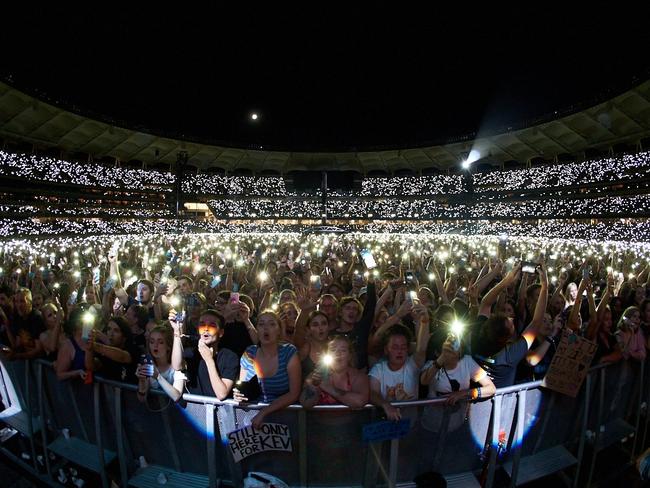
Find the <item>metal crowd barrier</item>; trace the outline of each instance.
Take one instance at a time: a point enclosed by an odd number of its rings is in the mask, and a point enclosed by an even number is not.
[[[288,425],[291,434],[292,452],[266,451],[235,462],[228,445],[227,434],[248,424],[261,405],[238,405],[188,393],[177,405],[160,392],[151,392],[146,405],[137,400],[136,386],[96,378],[92,387],[77,380],[58,381],[50,363],[38,360],[1,362],[0,393],[5,408],[0,414],[0,420],[24,434],[29,442],[30,464],[1,445],[1,451],[45,482],[56,487],[56,464],[49,458],[50,453],[97,473],[103,487],[108,488],[111,477],[122,487],[183,486],[241,486],[248,471],[265,472],[284,480],[289,486],[414,486],[412,480],[419,472],[436,471],[446,476],[449,486],[493,486],[497,469],[506,471],[512,487],[558,472],[574,487],[589,486],[597,474],[597,454],[614,443],[631,438],[630,460],[646,446],[650,417],[647,412],[650,390],[644,364],[626,362],[592,367],[577,399],[542,388],[539,381],[502,388],[489,400],[451,408],[441,399],[394,403],[412,424],[404,438],[364,443],[361,434],[362,426],[378,419],[379,410],[369,405],[356,412],[341,405],[319,406],[309,412],[295,405],[268,417],[266,421]],[[441,427],[433,433],[431,422]],[[137,463],[143,457],[148,465]]]

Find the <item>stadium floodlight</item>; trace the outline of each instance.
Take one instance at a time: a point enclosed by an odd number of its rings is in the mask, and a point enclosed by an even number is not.
[[[475,149],[472,149],[469,154],[467,158],[461,162],[461,165],[463,169],[469,169],[471,165],[471,164],[480,159],[481,156],[479,151]]]

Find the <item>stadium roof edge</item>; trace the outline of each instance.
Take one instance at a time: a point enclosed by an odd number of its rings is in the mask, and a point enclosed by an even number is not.
[[[189,165],[204,170],[215,166],[226,171],[245,170],[258,174],[264,171],[283,173],[299,170],[350,170],[366,174],[371,171],[384,171],[391,174],[400,170],[407,170],[417,174],[430,167],[445,170],[456,166],[473,150],[479,150],[480,162],[498,166],[508,161],[528,162],[534,159],[553,161],[566,154],[580,156],[590,149],[605,151],[620,144],[637,146],[641,140],[650,137],[650,79],[609,100],[586,109],[521,129],[483,137],[465,137],[453,143],[403,149],[349,152],[306,152],[272,151],[212,145],[160,136],[143,130],[121,127],[60,108],[0,82],[0,138],[13,142],[26,143],[40,149],[53,148],[64,153],[84,153],[96,158],[109,158],[125,162],[140,161],[149,165],[174,164],[179,151],[187,151]]]

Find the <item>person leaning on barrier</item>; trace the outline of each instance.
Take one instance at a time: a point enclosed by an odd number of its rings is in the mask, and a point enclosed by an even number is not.
[[[262,409],[253,419],[252,425],[258,429],[263,422],[267,415],[284,408],[297,401],[301,390],[301,365],[295,346],[288,343],[281,343],[281,329],[279,317],[271,310],[264,310],[258,317],[257,328],[259,339],[259,344],[248,347],[240,360],[240,381],[249,381],[257,374],[262,393],[260,400],[270,404]],[[254,400],[245,397],[235,388],[234,393],[235,400],[240,401]]]
[[[83,330],[83,317],[86,312],[83,308],[76,308],[70,314],[64,328],[68,336],[67,339],[64,339],[58,349],[57,356],[54,366],[58,380],[64,380],[74,378],[86,379],[86,352],[88,349],[87,341],[82,338]]]
[[[107,379],[117,381],[131,383],[135,382],[135,369],[139,354],[139,350],[134,343],[129,324],[123,317],[112,317],[108,322],[104,333],[108,339],[108,344],[98,341],[99,335],[97,330],[93,330],[90,337],[88,350],[86,354],[86,369],[96,371]]]
[[[11,350],[4,355],[8,360],[27,359],[37,358],[43,354],[43,348],[39,338],[41,333],[45,331],[46,329],[41,313],[32,307],[32,295],[30,290],[26,288],[19,288],[13,297],[14,301],[14,313],[13,318],[7,331],[11,346]]]
[[[442,351],[436,359],[428,361],[424,366],[420,378],[421,384],[428,386],[428,399],[445,397],[447,405],[453,406],[460,401],[490,397],[495,393],[496,389],[494,384],[485,371],[472,358],[470,354],[463,354],[464,346],[460,343],[464,340],[460,332],[457,334],[449,334],[442,347]],[[441,426],[442,414],[442,409],[435,407],[425,409],[422,419],[423,427],[433,432],[438,432]],[[465,417],[465,411],[461,409],[456,409],[451,412],[448,421],[448,431],[453,431],[461,425]],[[477,388],[470,388],[470,381],[479,384]]]
[[[196,330],[199,336],[197,347],[188,359],[188,370],[191,384],[195,385],[196,393],[205,396],[209,396],[224,400],[230,396],[234,383],[239,378],[239,359],[235,353],[226,348],[219,347],[220,340],[224,333],[222,318],[217,311],[209,309],[201,314]],[[172,366],[177,370],[181,370],[183,361],[182,323],[176,320],[176,311],[172,308],[169,315],[170,323],[174,331],[172,357]]]
[[[481,303],[478,317],[471,328],[471,352],[474,359],[488,374],[497,388],[514,385],[517,366],[527,355],[529,350],[538,334],[543,322],[548,293],[548,281],[545,265],[542,264],[538,267],[541,285],[538,301],[535,310],[533,320],[523,332],[521,336],[517,336],[514,324],[511,318],[501,314],[490,314],[491,307],[496,301],[500,293],[511,284],[516,282],[521,270],[521,265],[517,264],[499,283],[486,294]],[[536,353],[542,356],[548,349],[548,344]]]
[[[362,409],[369,401],[369,376],[355,368],[356,362],[354,355],[354,348],[349,338],[345,336],[336,336],[329,341],[327,353],[321,357],[319,363],[306,380],[301,394],[300,401],[305,408],[311,408],[317,405],[343,404],[354,409]]]
[[[420,368],[424,365],[427,344],[429,337],[429,316],[427,308],[423,305],[419,304],[413,306],[413,313],[417,318],[417,336],[415,353],[409,357],[409,346],[411,334],[408,328],[398,324],[391,327],[384,336],[384,348],[385,358],[373,366],[369,373],[370,379],[370,402],[375,405],[381,407],[390,420],[399,420],[401,416],[400,409],[392,406],[390,402],[395,401],[416,400],[418,397]]]
[[[41,313],[48,329],[40,334],[39,339],[43,347],[46,359],[52,360],[56,360],[57,351],[61,344],[65,339],[62,332],[64,313],[62,307],[55,303],[49,302],[42,306]]]
[[[174,332],[169,324],[154,327],[148,335],[147,352],[153,363],[153,367],[148,371],[145,365],[139,364],[136,369],[135,374],[138,379],[138,390],[137,394],[140,401],[144,401],[150,388],[157,388],[163,390],[173,401],[177,402],[182,396],[187,378],[183,372],[173,368],[171,364],[171,359],[173,344],[173,338]]]

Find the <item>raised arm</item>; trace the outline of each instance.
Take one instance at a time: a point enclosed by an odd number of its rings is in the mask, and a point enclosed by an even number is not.
[[[539,268],[540,284],[541,286],[532,321],[527,327],[522,334],[528,345],[528,348],[530,348],[542,327],[546,310],[548,298],[548,278],[545,264],[543,262]]]
[[[430,320],[428,310],[424,305],[419,304],[414,307],[414,313],[418,320],[418,326],[416,342],[416,348],[414,358],[416,364],[419,369],[424,365],[427,347],[430,336],[429,324]]]
[[[479,307],[479,315],[489,316],[491,311],[492,305],[497,301],[499,294],[509,286],[516,281],[520,271],[520,264],[516,264],[513,268],[507,275],[484,296]]]
[[[434,283],[436,287],[437,292],[442,303],[447,304],[449,303],[448,297],[442,280],[438,271],[437,267],[435,263],[432,258],[431,272],[434,276]]]
[[[586,289],[588,280],[582,279],[579,286],[576,299],[570,314],[567,321],[567,327],[574,331],[574,332],[578,332],[580,327],[580,320],[579,322],[581,304],[582,304],[583,293]]]
[[[173,340],[173,344],[171,358],[171,364],[174,370],[179,371],[183,369],[183,346],[182,342],[183,332],[183,324],[181,321],[177,321],[177,314],[174,309],[170,309],[169,315],[168,319],[172,327],[174,335]]]

